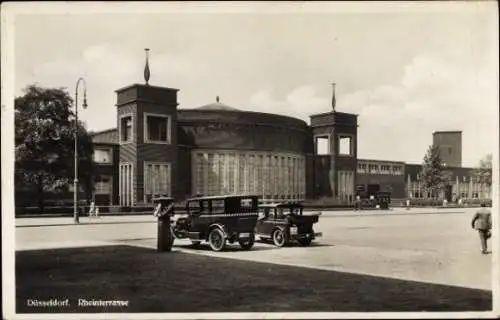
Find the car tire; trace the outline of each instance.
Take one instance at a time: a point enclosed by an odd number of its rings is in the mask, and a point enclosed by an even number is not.
[[[288,238],[285,232],[281,229],[275,229],[272,235],[273,244],[278,247],[282,247],[286,245],[288,242]]]
[[[208,241],[210,246],[213,251],[221,251],[225,248],[226,242],[223,231],[221,229],[217,228],[213,228],[210,232],[208,237]]]
[[[243,239],[238,240],[239,243],[242,249],[246,250],[250,250],[253,246],[255,241],[255,237],[253,233],[252,235],[251,233],[250,238],[246,239],[243,240]]]
[[[311,237],[308,237],[304,238],[300,238],[296,240],[298,241],[300,245],[304,246],[308,246],[312,243],[312,239]]]

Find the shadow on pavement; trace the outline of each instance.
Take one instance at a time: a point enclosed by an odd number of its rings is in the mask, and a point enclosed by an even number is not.
[[[277,249],[279,249],[271,246],[261,247],[263,246],[255,246],[253,247],[249,250],[244,250],[240,247],[238,243],[234,243],[232,244],[228,244],[224,250],[223,252],[232,252],[255,251],[264,251]],[[210,244],[204,243],[202,241],[202,243],[198,245],[188,244],[175,244],[174,242],[174,248],[188,249],[193,250],[205,251],[209,251],[211,252],[212,250],[209,245]]]
[[[253,262],[174,252],[159,253],[152,249],[121,246],[26,251],[16,252],[16,309],[18,313],[48,313],[155,312],[315,312],[468,311],[487,311],[492,309],[492,292],[488,291],[355,274]],[[98,307],[78,306],[79,299],[94,300],[128,300],[128,306],[104,306]],[[47,301],[54,298],[69,299],[70,306],[52,307],[38,307],[28,306],[29,300]]]

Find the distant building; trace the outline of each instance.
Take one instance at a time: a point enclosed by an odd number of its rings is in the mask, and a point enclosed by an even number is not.
[[[446,166],[455,167],[462,167],[462,131],[438,131],[433,133],[433,145],[438,147],[440,153],[440,157]]]
[[[150,203],[153,197],[166,195],[181,199],[197,195],[212,195],[246,193],[258,194],[263,200],[293,199],[298,200],[331,197],[351,202],[358,193],[391,192],[393,198],[415,198],[428,197],[417,178],[422,166],[396,161],[357,159],[357,115],[333,111],[310,116],[310,125],[300,119],[268,113],[245,111],[225,105],[217,97],[216,102],[194,109],[178,109],[177,89],[137,84],[116,90],[118,128],[93,133],[97,171],[95,178],[95,203],[130,205]],[[452,177],[452,184],[440,195],[451,200],[459,197],[470,198],[490,198],[490,188],[472,181],[472,168],[461,168],[461,132],[434,132],[434,143],[438,145]]]

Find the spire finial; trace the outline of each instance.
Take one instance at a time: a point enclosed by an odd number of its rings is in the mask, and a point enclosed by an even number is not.
[[[218,96],[216,96],[216,102],[219,103],[220,101],[220,97]]]
[[[332,84],[333,89],[332,102],[332,108],[334,112],[336,107],[336,103],[335,88],[336,84],[334,81]]]
[[[144,71],[144,76],[146,83],[146,85],[149,85],[148,82],[150,78],[149,60],[149,56],[148,54],[150,50],[149,48],[145,48],[146,56],[146,63]]]

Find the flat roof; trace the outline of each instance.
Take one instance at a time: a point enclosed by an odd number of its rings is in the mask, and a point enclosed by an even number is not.
[[[297,202],[283,202],[279,203],[272,203],[259,205],[259,207],[263,208],[267,208],[284,207],[304,207],[301,203]]]
[[[435,131],[434,130],[433,135],[437,134],[441,134],[445,133],[443,134],[452,133],[462,133],[462,131]]]
[[[217,200],[230,198],[234,198],[241,197],[241,198],[248,197],[246,198],[253,197],[258,197],[258,195],[250,194],[240,194],[238,195],[227,195],[213,196],[195,197],[187,199],[186,201],[190,201],[209,200]]]

